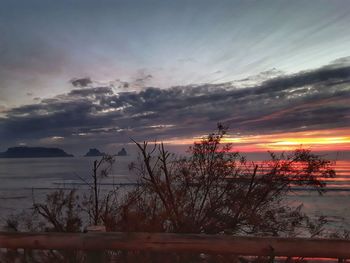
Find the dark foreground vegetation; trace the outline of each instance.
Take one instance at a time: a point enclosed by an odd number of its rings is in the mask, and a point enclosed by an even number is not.
[[[128,232],[146,232],[197,233],[229,235],[295,237],[300,235],[312,237],[321,236],[326,222],[325,218],[311,219],[302,212],[302,206],[291,205],[286,198],[295,186],[318,190],[321,195],[325,190],[325,183],[322,179],[336,176],[331,162],[306,150],[300,149],[288,154],[271,154],[271,160],[258,164],[251,162],[232,149],[232,145],[220,144],[220,140],[225,136],[226,128],[219,124],[218,130],[189,148],[189,155],[185,157],[178,157],[168,152],[162,144],[135,143],[139,150],[139,162],[130,165],[130,169],[139,175],[140,181],[132,190],[121,194],[119,189],[115,189],[107,193],[101,193],[99,183],[105,177],[114,161],[113,157],[103,156],[100,161],[95,161],[91,181],[86,183],[91,187],[91,195],[81,196],[75,191],[58,191],[47,196],[46,202],[33,204],[33,213],[28,220],[12,218],[7,221],[7,230],[24,231],[83,232],[88,225],[104,225],[107,231]],[[104,261],[110,262],[246,262],[248,259],[234,256],[194,254],[168,254],[134,251],[109,251],[104,253]],[[86,262],[87,258],[86,253],[79,251],[27,251],[22,262]],[[253,258],[255,262],[270,262],[272,258]],[[11,262],[10,255],[4,253],[1,262]]]

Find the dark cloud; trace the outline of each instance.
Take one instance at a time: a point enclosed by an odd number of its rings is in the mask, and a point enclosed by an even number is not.
[[[349,103],[350,99],[350,67],[343,63],[336,66],[330,65],[311,71],[269,79],[256,86],[238,89],[225,83],[221,84],[208,84],[173,87],[169,89],[147,88],[141,91],[115,92],[112,86],[96,87],[85,85],[83,89],[73,89],[69,93],[42,100],[38,104],[26,105],[5,111],[6,116],[0,119],[0,137],[9,142],[26,139],[37,140],[54,136],[61,136],[78,144],[93,143],[127,142],[131,136],[136,139],[169,138],[186,136],[205,133],[212,129],[217,122],[224,122],[230,125],[231,130],[248,134],[254,134],[348,127],[350,111]]]
[[[67,96],[70,97],[70,96],[75,97],[87,97],[91,96],[96,98],[101,96],[103,97],[106,95],[112,95],[113,93],[113,91],[111,87],[91,87],[93,88],[85,89],[75,89],[71,91],[66,95],[61,96],[64,98]]]
[[[92,83],[91,79],[87,77],[88,78],[78,78],[73,79],[70,81],[73,86],[76,87],[86,87],[91,84],[92,84]]]
[[[124,89],[133,90],[140,90],[145,87],[148,86],[149,82],[153,79],[153,75],[149,74],[148,74],[143,70],[139,70],[131,81],[123,81],[118,79],[113,83],[112,84],[117,87],[126,90]]]

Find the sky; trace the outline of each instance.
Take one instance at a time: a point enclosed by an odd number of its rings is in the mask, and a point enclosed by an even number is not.
[[[0,0],[0,152],[8,147],[21,145],[61,147],[76,154],[93,147],[114,152],[119,146],[130,144],[130,139],[163,141],[169,145],[187,145],[213,130],[219,121],[230,127],[226,142],[233,142],[238,149],[244,151],[288,150],[303,146],[320,151],[350,151],[350,5],[348,0],[283,1],[271,0],[222,1],[118,0],[63,0],[59,1],[37,0]]]

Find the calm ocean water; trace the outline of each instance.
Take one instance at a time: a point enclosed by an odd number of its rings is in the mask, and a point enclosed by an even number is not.
[[[86,187],[81,178],[85,180],[90,179],[93,162],[96,158],[92,157],[74,157],[72,158],[50,158],[0,159],[0,221],[3,222],[9,215],[18,213],[25,209],[29,209],[35,200],[37,202],[44,198],[47,193],[62,188],[76,188],[84,190]],[[336,168],[337,174],[337,178],[328,181],[328,191],[321,197],[316,191],[305,191],[301,190],[295,191],[289,198],[295,203],[303,203],[304,211],[311,216],[326,216],[330,222],[332,227],[341,228],[350,230],[350,161],[337,161]],[[103,181],[106,185],[105,187],[111,187],[107,184],[121,184],[125,186],[129,185],[135,182],[137,178],[129,172],[128,165],[134,158],[129,156],[125,157],[118,157],[108,178]]]

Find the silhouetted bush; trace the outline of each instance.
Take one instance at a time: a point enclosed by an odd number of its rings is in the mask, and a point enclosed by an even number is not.
[[[138,173],[140,180],[139,185],[136,190],[131,191],[121,205],[114,226],[110,226],[111,230],[126,231],[138,231],[217,234],[233,234],[283,236],[293,236],[298,234],[297,229],[310,230],[311,219],[301,212],[301,206],[291,207],[284,199],[295,185],[317,190],[321,194],[325,189],[325,183],[322,179],[332,177],[336,174],[331,166],[331,162],[323,159],[307,150],[299,149],[289,154],[271,155],[271,160],[261,163],[249,162],[237,152],[232,151],[232,144],[219,144],[227,130],[220,125],[218,131],[196,143],[190,148],[188,157],[175,157],[166,150],[163,144],[149,146],[147,142],[141,144],[136,142],[140,152],[140,162],[131,168]],[[317,227],[313,224],[315,232]]]

